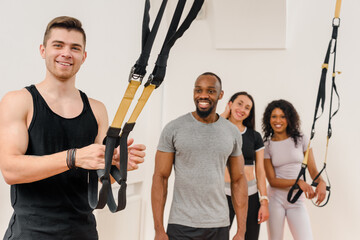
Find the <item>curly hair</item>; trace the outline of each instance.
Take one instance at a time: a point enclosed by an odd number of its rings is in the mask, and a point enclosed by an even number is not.
[[[264,135],[263,140],[266,141],[272,137],[274,133],[274,132],[270,124],[270,120],[272,112],[275,108],[279,108],[280,109],[284,112],[287,122],[287,126],[286,131],[289,136],[294,140],[296,146],[298,142],[298,141],[302,136],[300,128],[300,119],[298,114],[296,110],[292,104],[285,100],[281,99],[279,100],[275,100],[270,103],[269,103],[264,112],[262,122],[262,129],[264,133]]]
[[[243,125],[249,128],[254,129],[255,129],[255,103],[252,96],[246,92],[244,91],[240,92],[238,92],[232,95],[232,96],[229,101],[230,102],[234,102],[239,95],[243,95],[248,97],[251,101],[252,103],[252,107],[250,111],[249,116],[245,119],[243,121]]]

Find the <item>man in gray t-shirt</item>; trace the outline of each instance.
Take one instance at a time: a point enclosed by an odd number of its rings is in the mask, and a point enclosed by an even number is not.
[[[238,230],[234,239],[244,239],[247,209],[247,185],[243,167],[244,162],[241,151],[242,141],[241,135],[237,128],[228,121],[220,117],[216,112],[217,101],[222,98],[221,81],[217,75],[208,72],[201,75],[196,79],[194,91],[194,100],[196,107],[196,111],[184,115],[168,123],[163,130],[159,142],[155,160],[155,169],[152,188],[152,205],[155,228],[155,240],[166,239],[174,240],[179,239],[197,239],[216,240],[229,238],[229,215],[227,202],[224,190],[224,178],[225,166],[228,165],[232,181],[231,186],[233,202],[238,224]],[[174,164],[175,177],[174,192],[168,224],[167,234],[163,225],[163,216],[167,193],[167,182]]]

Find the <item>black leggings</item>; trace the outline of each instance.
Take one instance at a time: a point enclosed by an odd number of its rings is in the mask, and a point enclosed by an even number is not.
[[[260,228],[260,224],[258,224],[258,213],[260,206],[259,198],[258,193],[256,193],[248,197],[248,209],[247,220],[246,225],[245,240],[258,240]],[[231,227],[234,219],[235,213],[232,203],[231,198],[232,197],[227,195],[227,197],[229,208],[229,214],[230,222],[229,231]]]

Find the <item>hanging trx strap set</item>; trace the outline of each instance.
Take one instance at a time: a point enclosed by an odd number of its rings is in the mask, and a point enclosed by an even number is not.
[[[155,64],[155,66],[146,83],[143,91],[128,121],[124,125],[121,132],[122,124],[138,88],[141,84],[146,72],[146,68],[153,44],[168,1],[164,0],[162,2],[152,27],[151,32],[149,27],[150,19],[149,13],[150,7],[150,0],[145,0],[145,6],[142,31],[142,48],[140,56],[131,70],[129,78],[129,83],[112,123],[107,132],[104,144],[106,144],[105,155],[105,169],[89,171],[88,197],[90,207],[94,209],[101,209],[107,204],[111,212],[116,212],[124,209],[126,205],[127,169],[128,154],[127,139],[134,126],[137,119],[153,90],[160,86],[165,77],[167,62],[170,50],[178,38],[188,29],[202,7],[204,0],[194,0],[189,12],[180,26],[179,23],[187,0],[179,0],[172,19],[162,47]],[[112,160],[114,149],[120,145],[120,171],[116,166],[112,165]],[[116,204],[112,191],[110,174],[120,186],[118,193],[118,201]],[[102,185],[98,194],[98,181],[101,181]]]
[[[328,192],[326,202],[318,207],[324,207],[328,202],[330,197],[331,189],[330,181],[329,180],[326,169],[326,164],[328,148],[329,139],[331,138],[332,134],[331,120],[338,111],[340,106],[340,99],[337,90],[335,80],[337,72],[335,71],[336,67],[336,59],[337,41],[338,29],[340,25],[340,17],[341,0],[337,0],[336,5],[335,16],[332,23],[332,36],[328,46],[324,62],[322,66],[322,72],[319,85],[317,96],[313,121],[311,131],[311,135],[300,171],[297,178],[295,184],[291,188],[288,194],[287,199],[290,203],[295,203],[301,195],[303,191],[300,188],[298,184],[299,179],[303,178],[304,181],[306,181],[305,174],[307,166],[310,147],[311,141],[315,135],[315,123],[320,117],[324,111],[325,98],[326,94],[326,77],[328,69],[329,64],[330,56],[333,55],[333,62],[332,66],[333,70],[332,77],[331,90],[328,122],[327,141],[326,145],[325,158],[324,162],[323,167],[316,177],[313,179],[312,186],[315,187],[319,184],[316,181],[321,175],[324,171],[327,178],[327,184],[326,189]],[[332,110],[333,100],[333,96],[335,92],[338,100],[338,105],[335,111]],[[318,115],[319,105],[321,108],[321,113]]]

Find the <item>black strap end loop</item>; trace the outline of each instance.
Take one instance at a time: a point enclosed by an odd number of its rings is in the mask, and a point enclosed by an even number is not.
[[[119,128],[109,127],[107,132],[107,136],[110,137],[117,138],[119,136],[121,129],[122,128]]]
[[[109,128],[107,132],[107,136],[103,139],[103,145],[107,145],[108,138],[112,138],[115,139],[115,143],[114,147],[115,149],[118,145],[119,146],[120,137],[119,136],[121,129],[122,128],[118,128],[110,127]]]
[[[136,123],[135,122],[131,123],[127,123],[129,122],[125,123],[124,127],[123,128],[123,134],[126,133],[128,133],[132,131]]]
[[[292,203],[292,204],[296,202],[299,198],[303,192],[298,183],[299,180],[302,176],[305,182],[306,180],[306,178],[305,171],[307,167],[307,165],[303,163],[301,167],[301,169],[296,180],[294,185],[289,190],[287,198],[288,202]],[[296,189],[297,191],[294,196],[294,194],[293,194]]]
[[[96,171],[94,170],[89,170],[88,177],[88,200],[89,206],[93,209],[95,209],[97,207],[98,203],[98,176]]]
[[[125,181],[124,181],[120,184],[120,188],[118,194],[118,204],[117,211],[119,211],[123,210],[126,206],[127,201],[126,197],[126,193],[127,185]]]
[[[103,177],[102,186],[100,190],[98,203],[96,207],[96,209],[102,209],[106,205],[108,197],[108,192],[111,191],[111,186],[110,179],[108,178],[104,178]]]
[[[303,192],[302,190],[297,183],[293,185],[289,191],[288,194],[287,198],[288,202],[292,203],[292,204],[296,202],[299,198]],[[297,191],[294,196],[292,199],[292,197],[295,190],[297,190]]]
[[[148,79],[148,80],[145,84],[144,86],[146,87],[151,84],[156,86],[155,89],[159,87],[163,81],[164,79],[165,74],[161,75],[163,76],[158,76],[159,75],[161,74],[156,74],[157,76],[153,76],[155,75],[151,74]],[[165,72],[165,67],[164,70]]]

